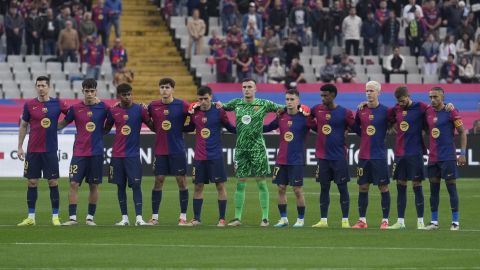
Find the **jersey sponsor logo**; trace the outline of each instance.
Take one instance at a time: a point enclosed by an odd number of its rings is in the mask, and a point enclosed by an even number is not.
[[[289,131],[285,133],[284,136],[284,140],[288,142],[292,141],[294,138],[294,134],[291,132]]]
[[[461,126],[463,126],[463,121],[460,119],[458,119],[454,121],[454,126],[457,128]]]
[[[122,134],[126,136],[127,136],[131,133],[131,129],[128,125],[124,125],[123,127],[122,125],[121,132]]]
[[[88,117],[92,117],[93,116],[93,112],[92,111],[88,111],[87,114]]]
[[[200,132],[201,137],[205,139],[209,138],[211,133],[209,129],[207,128],[203,128]]]
[[[250,115],[245,115],[243,116],[242,116],[241,120],[243,124],[247,125],[250,124],[251,120],[252,120]]]
[[[325,116],[326,121],[327,120],[330,120],[331,118],[331,114],[327,113]]]
[[[168,120],[164,120],[161,125],[163,130],[167,131],[171,129],[171,122]]]
[[[51,122],[49,118],[43,118],[40,123],[42,124],[40,125],[44,128],[49,128],[51,124]]]
[[[369,120],[374,120],[374,115],[370,114],[369,116]]]
[[[45,113],[49,112],[48,111],[48,108],[44,107],[43,109],[42,107],[42,112]]]
[[[96,126],[94,122],[87,122],[85,126],[85,129],[89,132],[93,132],[96,128]]]
[[[322,133],[325,135],[329,135],[332,131],[332,127],[330,125],[326,124],[322,126]]]
[[[367,135],[372,136],[376,133],[376,128],[372,125],[368,125],[366,131]]]
[[[123,118],[126,122],[129,118],[129,116],[125,114],[124,116],[123,114]]]
[[[433,128],[431,131],[431,136],[436,139],[437,138],[440,136],[440,130],[437,128]]]
[[[409,129],[409,125],[406,121],[402,121],[399,126],[400,126],[400,130],[404,132],[405,132]]]

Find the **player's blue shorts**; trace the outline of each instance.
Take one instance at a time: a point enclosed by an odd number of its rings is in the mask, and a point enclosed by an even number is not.
[[[226,181],[227,179],[223,161],[223,158],[219,159],[213,160],[194,160],[193,165],[193,169],[192,176],[194,184],[209,184],[210,182],[215,183],[221,183]]]
[[[140,187],[142,176],[142,167],[140,157],[125,157],[121,158],[117,157],[112,157],[111,159],[109,171],[109,183],[120,185],[127,183],[130,188],[136,185]]]
[[[357,171],[358,180],[357,182],[359,185],[368,184],[368,183],[376,185],[385,185],[390,183],[388,169],[387,161],[383,159],[379,160],[368,160],[360,159],[358,164]]]
[[[43,172],[43,178],[48,180],[55,179],[59,179],[59,163],[57,155],[57,152],[45,152],[39,153],[35,152],[29,153],[27,152],[25,159],[24,166],[24,177],[28,179],[36,179],[41,178]],[[7,169],[6,167],[2,169]]]
[[[458,174],[457,161],[455,160],[451,160],[447,161],[441,161],[429,163],[427,167],[428,169],[428,177],[431,178],[435,177],[440,178],[442,178],[446,180],[456,179],[458,178]]]
[[[398,157],[396,155],[394,162],[392,172],[392,176],[394,180],[405,180],[422,181],[425,179],[424,170],[423,159],[423,155],[416,155],[412,156],[408,156]]]
[[[346,160],[334,160],[318,159],[317,166],[316,177],[316,181],[322,184],[329,184],[331,180],[338,184],[346,183],[350,181],[349,168],[348,164]]]
[[[86,183],[93,184],[102,184],[103,164],[103,155],[96,155],[98,156],[79,157],[73,156],[71,162],[69,172],[70,181],[79,183],[81,185],[84,178]]]
[[[275,165],[273,172],[273,179],[272,183],[279,185],[302,186],[303,186],[304,169],[304,165]]]
[[[186,155],[182,154],[178,155],[156,155],[154,160],[153,167],[154,175],[156,176],[160,175],[165,176],[169,175],[174,176],[181,176],[186,175],[187,167]]]

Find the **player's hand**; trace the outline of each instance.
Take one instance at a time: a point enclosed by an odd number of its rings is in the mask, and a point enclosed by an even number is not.
[[[283,108],[279,108],[276,112],[276,113],[278,116],[284,113],[285,111],[285,109]]]
[[[17,157],[22,161],[24,161],[25,156],[23,148],[18,148],[17,153]]]
[[[359,109],[357,110],[362,110],[364,107],[365,106],[368,104],[366,101],[364,101],[360,103],[357,108]]]
[[[464,155],[460,155],[459,157],[458,155],[457,162],[458,166],[464,166],[466,163],[466,156]]]
[[[445,110],[448,112],[453,111],[455,108],[453,104],[451,103],[449,103],[445,105]]]
[[[201,105],[200,104],[199,102],[192,102],[194,103],[190,103],[188,110],[189,115],[190,114],[193,114],[196,108],[197,108]]]
[[[113,106],[114,107],[120,107],[120,105],[121,103],[117,101]]]
[[[301,104],[298,109],[300,113],[301,112],[304,116],[308,116],[310,115],[310,111],[311,111],[309,107],[305,105]]]
[[[222,102],[218,101],[214,103],[216,104],[215,105],[217,109],[219,109],[223,108],[223,106]]]
[[[397,130],[394,126],[390,128],[389,128],[387,132],[389,135],[395,135],[397,134]]]
[[[148,109],[147,104],[146,104],[142,102],[138,104],[146,110]]]
[[[95,98],[94,104],[98,104],[102,101],[97,97],[95,97]]]

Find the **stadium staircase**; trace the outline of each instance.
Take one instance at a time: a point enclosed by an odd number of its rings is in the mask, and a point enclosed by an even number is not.
[[[171,77],[176,81],[175,96],[192,102],[196,97],[196,87],[194,83],[193,78],[184,64],[168,30],[166,23],[160,15],[157,7],[148,0],[123,0],[123,14],[121,18],[121,26],[122,44],[127,50],[129,59],[127,65],[128,68],[133,69],[135,73],[135,77],[132,85],[135,93],[135,100],[144,102],[148,102],[159,98],[158,86],[158,82],[161,77]]]

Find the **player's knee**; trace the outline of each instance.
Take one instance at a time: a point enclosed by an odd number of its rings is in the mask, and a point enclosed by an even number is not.
[[[432,183],[440,183],[440,178],[435,177],[433,178],[429,178],[429,182]]]
[[[446,180],[446,185],[455,185],[456,183],[456,179],[449,179],[451,180]]]
[[[58,182],[57,179],[51,179],[53,180],[48,180],[48,183],[49,187],[53,187],[58,186]]]
[[[185,190],[187,188],[187,184],[186,177],[184,176],[178,176],[176,177],[178,188],[181,190]]]
[[[367,184],[363,185],[359,185],[359,191],[362,192],[368,192],[369,190],[369,185]]]
[[[407,186],[407,181],[405,180],[397,180],[397,185]]]
[[[302,187],[294,187],[293,190],[297,199],[302,197],[303,195],[303,191]]]
[[[91,184],[90,183],[89,188],[91,192],[96,192],[98,189],[98,184]]]
[[[241,182],[240,180],[237,184],[237,191],[243,192],[245,190],[246,186],[246,182]]]
[[[388,186],[389,185],[379,185],[378,188],[380,191],[381,192],[387,192],[389,191]]]
[[[34,188],[38,186],[38,180],[29,179],[27,183],[27,186],[30,188]]]
[[[286,185],[278,185],[278,193],[282,195],[286,193]]]
[[[412,183],[413,187],[415,187],[422,186],[422,182],[420,181],[413,181],[413,185]]]
[[[330,188],[330,184],[321,184],[321,192],[329,192]]]
[[[194,188],[194,192],[197,193],[202,193],[204,188],[203,184],[196,184]]]
[[[165,180],[165,176],[156,176],[155,179],[154,186],[154,190],[161,190],[163,186]]]

